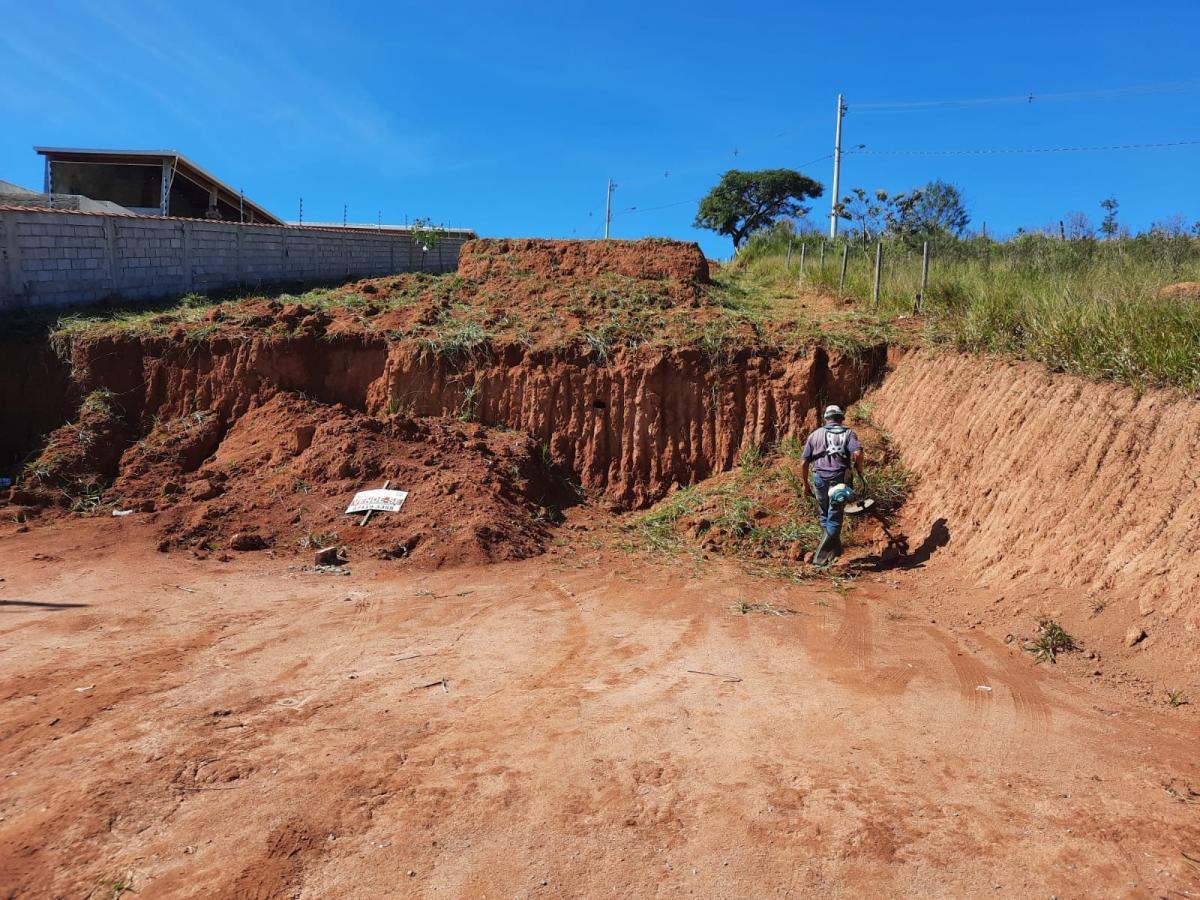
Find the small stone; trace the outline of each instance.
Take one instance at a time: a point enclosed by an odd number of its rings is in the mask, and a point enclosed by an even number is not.
[[[1133,647],[1139,643],[1147,637],[1146,631],[1138,625],[1134,625],[1130,627],[1125,636],[1125,645],[1128,647]]]
[[[1144,594],[1139,601],[1139,613],[1143,616],[1147,616],[1155,612],[1156,606],[1154,598]]]
[[[411,869],[406,874],[410,877],[415,877],[416,873],[415,870]]]
[[[238,532],[231,537],[229,545],[231,549],[242,552],[264,550],[267,546],[267,542],[262,536],[252,532]]]
[[[220,495],[223,489],[218,485],[207,479],[201,479],[191,484],[189,491],[189,498],[195,501],[204,501],[212,499]]]
[[[315,556],[315,565],[320,566],[334,566],[343,564],[346,560],[341,551],[341,547],[332,546],[319,549]]]

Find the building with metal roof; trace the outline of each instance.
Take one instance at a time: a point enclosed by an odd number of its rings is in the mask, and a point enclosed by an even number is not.
[[[72,148],[34,147],[35,151],[44,157],[44,194],[50,198],[60,195],[78,195],[97,201],[108,201],[139,215],[173,217],[283,225],[284,221],[174,150],[111,150]]]

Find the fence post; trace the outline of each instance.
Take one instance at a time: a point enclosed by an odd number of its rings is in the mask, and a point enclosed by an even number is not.
[[[800,276],[803,277],[805,269],[806,247],[808,246],[804,243],[801,244],[799,267]]]
[[[843,251],[840,270],[839,285],[839,297],[844,289],[848,258],[849,245],[848,242],[843,244]]]
[[[923,244],[922,264],[920,288],[917,298],[915,313],[920,313],[926,291],[928,277],[929,255],[929,245],[927,240]]]
[[[820,256],[820,271],[823,276],[824,270],[824,265],[826,250],[826,243],[823,239],[821,243]]]
[[[789,238],[789,243],[788,243],[785,267],[785,270],[790,271],[790,262],[792,254],[792,239]]]
[[[880,293],[881,273],[882,257],[883,249],[882,240],[877,243],[875,261],[873,291],[873,307],[877,309],[879,304]]]

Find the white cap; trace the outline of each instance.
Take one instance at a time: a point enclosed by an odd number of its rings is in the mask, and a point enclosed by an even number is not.
[[[844,410],[839,406],[831,404],[825,408],[823,417],[826,419],[837,418],[844,418]]]

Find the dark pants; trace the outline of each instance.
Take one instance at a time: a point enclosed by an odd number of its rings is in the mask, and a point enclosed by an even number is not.
[[[847,471],[843,470],[829,475],[824,475],[814,471],[812,475],[812,482],[821,513],[820,522],[823,529],[828,535],[839,537],[843,522],[844,512],[844,505],[831,503],[829,499],[829,491],[833,486],[846,482]]]

